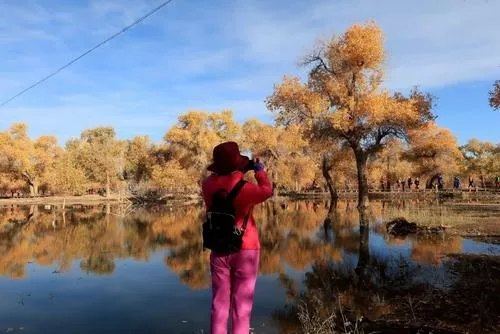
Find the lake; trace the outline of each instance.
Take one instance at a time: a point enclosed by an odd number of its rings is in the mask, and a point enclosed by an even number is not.
[[[85,206],[77,205],[62,210],[53,206],[3,206],[0,211],[0,332],[43,333],[208,333],[210,301],[208,252],[202,251],[200,233],[203,208],[198,205],[148,208],[135,208],[119,206]],[[392,217],[405,216],[425,220],[437,219],[445,223],[455,221],[499,223],[500,211],[485,215],[483,211],[458,210],[435,203],[409,201],[373,202],[368,216],[369,228],[360,234],[358,213],[354,202],[339,202],[329,224],[324,224],[330,205],[322,201],[291,201],[286,202],[269,202],[256,208],[254,214],[259,225],[262,246],[260,276],[257,283],[252,324],[255,333],[279,333],[291,329],[279,312],[304,288],[305,274],[311,271],[313,264],[324,263],[337,267],[354,268],[368,255],[389,266],[398,266],[403,259],[407,266],[419,268],[416,279],[422,278],[437,286],[447,283],[446,273],[440,269],[446,254],[466,253],[500,255],[499,244],[476,241],[446,234],[416,236],[400,239],[388,236],[382,223]]]

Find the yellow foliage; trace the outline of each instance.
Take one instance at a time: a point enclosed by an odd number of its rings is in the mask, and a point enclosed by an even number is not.
[[[136,136],[127,142],[125,154],[126,163],[125,170],[127,178],[136,182],[144,181],[150,178],[153,166],[155,165],[155,159],[154,152],[155,148],[148,136]]]
[[[302,127],[296,124],[293,124],[285,128],[279,127],[274,127],[256,120],[249,120],[243,125],[242,130],[243,137],[242,141],[244,149],[250,151],[254,158],[257,157],[263,160],[275,184],[279,186],[284,186],[290,189],[298,190],[314,180],[318,167],[309,148],[308,142],[303,138]]]
[[[206,168],[211,160],[213,148],[219,143],[227,141],[238,141],[241,129],[238,123],[233,120],[233,112],[226,110],[219,113],[209,113],[197,111],[192,111],[179,116],[177,124],[172,127],[163,138],[175,154],[177,160],[182,168],[187,170],[189,175],[193,175],[188,186],[195,187],[199,180],[194,181],[194,177],[200,179],[206,172]]]
[[[274,110],[278,105],[281,109],[281,113],[277,117],[278,124],[285,124],[307,122],[312,118],[326,111],[329,105],[328,101],[321,95],[300,82],[300,79],[296,77],[289,77],[285,76],[282,83],[278,85],[275,85],[275,90],[273,95],[267,99],[266,103],[269,109]]]
[[[374,22],[369,22],[368,24],[364,25],[355,24],[348,29],[341,40],[340,53],[345,60],[348,61],[351,66],[356,66],[361,68],[376,69],[380,67],[384,60],[383,33],[379,26]],[[334,61],[335,59],[330,60]]]
[[[151,179],[154,185],[171,192],[175,192],[179,191],[184,192],[187,190],[194,191],[200,190],[197,183],[198,174],[193,175],[189,173],[189,171],[181,166],[179,162],[175,160],[171,160],[164,165],[157,165],[153,166]]]
[[[491,143],[481,141],[474,138],[466,142],[468,143],[460,148],[465,158],[465,167],[466,165],[468,175],[476,176],[480,178],[481,182],[481,186],[485,187],[488,180],[492,183],[496,176],[500,175],[500,144],[495,145]]]
[[[292,189],[299,191],[308,184],[310,184],[315,178],[317,167],[313,159],[309,156],[294,155],[285,157],[279,160],[276,166],[276,168],[279,174],[280,185],[287,187],[288,189]]]
[[[76,168],[84,171],[87,180],[99,187],[106,187],[106,190],[110,190],[111,185],[117,182],[121,170],[125,163],[124,158],[125,147],[124,142],[117,140],[115,130],[111,127],[99,127],[85,130],[81,134],[80,139],[70,141],[67,145],[67,149]]]
[[[429,177],[438,173],[446,174],[452,176],[460,172],[461,163],[464,158],[458,147],[456,138],[452,134],[449,129],[439,127],[435,123],[431,122],[421,127],[409,131],[410,150],[404,155],[415,165],[417,175],[425,176]]]
[[[87,182],[84,171],[76,167],[69,154],[65,152],[56,160],[53,172],[50,175],[50,179],[49,183],[53,189],[55,193],[67,195],[81,195],[85,193]]]
[[[35,196],[38,195],[38,187],[44,183],[48,183],[51,179],[51,175],[54,171],[56,158],[62,153],[62,149],[58,147],[56,138],[52,136],[42,136],[34,141],[29,138],[27,132],[28,128],[26,124],[13,124],[8,130],[0,134],[0,154],[2,157],[0,164],[1,171],[4,176],[2,179],[11,187],[23,180],[30,189],[31,195]]]
[[[406,181],[408,177],[413,177],[420,176],[413,163],[404,159],[404,155],[407,148],[401,140],[393,138],[387,142],[383,150],[379,152],[370,160],[369,165],[370,180],[374,188],[380,188],[380,180],[384,181],[384,188],[387,181],[393,183],[397,181],[398,179]]]

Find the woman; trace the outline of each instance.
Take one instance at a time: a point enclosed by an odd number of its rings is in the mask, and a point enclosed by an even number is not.
[[[257,184],[250,182],[245,183],[234,199],[233,204],[235,211],[236,224],[241,228],[247,215],[247,222],[240,251],[229,255],[212,252],[210,258],[210,266],[212,281],[211,334],[226,334],[230,305],[232,305],[232,326],[233,334],[249,334],[250,318],[253,302],[254,291],[259,267],[260,244],[257,230],[252,213],[253,207],[272,196],[272,187],[267,175],[263,168],[262,164],[254,162],[241,155],[237,143],[233,142],[226,142],[215,147],[213,151],[213,162],[207,169],[213,173],[203,181],[202,188],[203,196],[207,210],[211,206],[213,195],[223,189],[229,193],[233,188],[243,178],[246,171],[254,170]]]

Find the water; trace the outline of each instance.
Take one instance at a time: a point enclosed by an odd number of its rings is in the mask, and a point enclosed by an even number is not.
[[[54,333],[208,333],[210,297],[208,267],[208,252],[201,251],[200,224],[203,209],[197,206],[132,210],[121,207],[91,206],[73,206],[64,213],[60,208],[39,206],[11,206],[0,208],[0,332]],[[305,273],[309,271],[314,263],[327,263],[348,268],[356,268],[362,248],[359,218],[354,202],[339,202],[331,226],[323,227],[328,210],[328,203],[302,201],[284,203],[270,202],[256,209],[254,214],[260,223],[261,250],[261,273],[257,283],[252,325],[256,333],[277,333],[285,325],[274,316],[301,288]],[[479,212],[461,212],[421,203],[388,203],[374,202],[372,206],[367,251],[371,256],[391,264],[405,259],[410,265],[421,268],[420,275],[438,285],[446,281],[446,276],[438,270],[447,253],[475,253],[500,254],[500,246],[447,235],[432,237],[414,237],[401,240],[388,237],[380,222],[392,217],[402,215],[428,220],[432,219],[466,221],[486,219],[499,222],[498,211],[489,215]]]

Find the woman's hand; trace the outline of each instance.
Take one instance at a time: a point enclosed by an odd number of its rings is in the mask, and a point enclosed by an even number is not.
[[[261,163],[259,158],[256,158],[254,162],[254,160],[250,160],[245,169],[245,171],[249,171],[252,170],[256,172],[259,171],[263,170],[264,168],[263,164]]]
[[[259,158],[256,158],[253,168],[253,169],[255,172],[260,171],[264,169],[264,165],[261,163]]]

